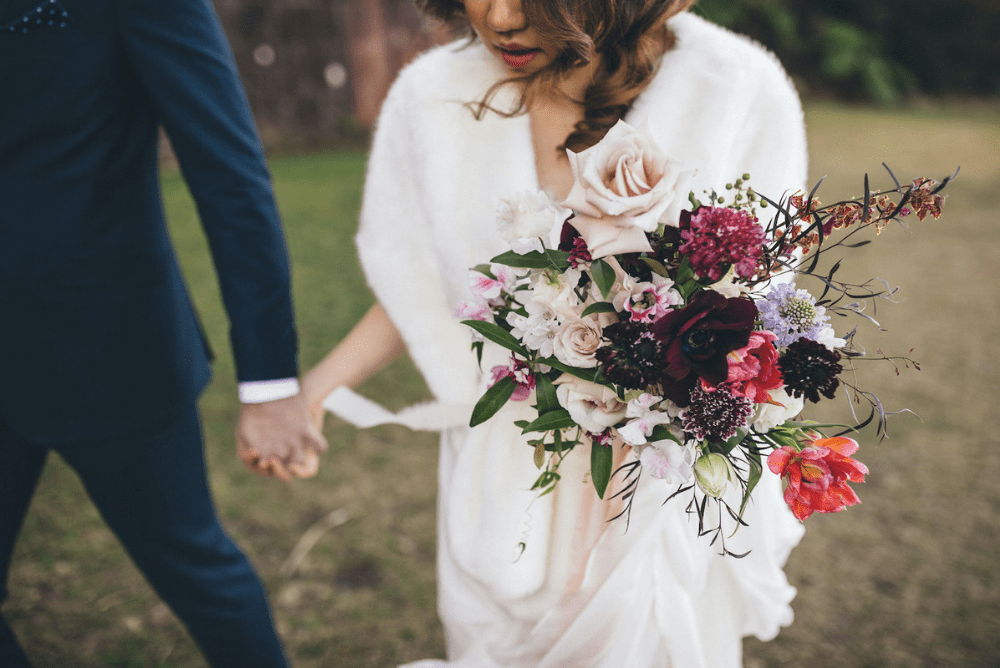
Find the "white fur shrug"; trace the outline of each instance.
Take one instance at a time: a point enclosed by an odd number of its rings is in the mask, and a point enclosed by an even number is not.
[[[491,113],[477,121],[465,103],[477,101],[506,72],[480,43],[465,47],[463,42],[430,50],[402,71],[383,105],[369,162],[357,245],[368,282],[403,335],[411,355],[436,398],[452,404],[473,402],[478,382],[477,366],[469,351],[469,331],[451,316],[458,300],[466,299],[467,269],[506,249],[494,228],[495,210],[499,197],[519,190],[538,188],[528,115],[507,118]],[[667,154],[698,170],[693,189],[718,188],[748,171],[755,189],[772,197],[803,186],[806,176],[806,149],[801,107],[793,87],[777,60],[755,44],[687,13],[671,20],[678,44],[665,57],[650,86],[640,95],[624,120],[636,127],[648,117],[651,130]]]

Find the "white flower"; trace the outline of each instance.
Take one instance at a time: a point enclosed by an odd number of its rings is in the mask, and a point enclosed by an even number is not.
[[[663,480],[668,484],[684,484],[691,480],[697,455],[697,451],[693,441],[683,445],[670,440],[666,439],[640,446],[638,457],[644,471],[655,478]]]
[[[718,281],[712,284],[708,287],[728,298],[736,298],[742,296],[746,291],[746,285],[734,283],[735,273],[735,265],[732,265],[724,276]]]
[[[601,345],[602,329],[595,320],[588,318],[567,321],[556,334],[553,344],[555,357],[562,363],[579,368],[591,368],[597,365],[595,353]]]
[[[540,238],[534,237],[529,238],[518,238],[510,241],[511,250],[520,255],[524,255],[530,252],[544,252],[544,246]]]
[[[677,162],[669,158],[659,149],[649,131],[647,120],[637,130],[620,120],[599,143],[579,153],[567,152],[575,184],[563,204],[577,214],[570,224],[579,231],[594,258],[625,252],[641,252],[651,250],[644,233],[656,231],[660,223],[677,228],[680,212],[686,202],[687,184],[693,174],[692,170],[681,170]]]
[[[845,339],[837,338],[832,327],[826,326],[819,330],[814,341],[823,345],[832,351],[838,348],[844,347],[847,343]]]
[[[511,334],[517,338],[529,349],[537,351],[542,357],[549,357],[553,355],[553,342],[560,324],[554,312],[546,305],[532,299],[525,304],[525,309],[528,313],[527,318],[515,312],[507,313],[507,323],[512,326]]]
[[[569,267],[565,272],[561,273],[549,270],[533,271],[530,283],[531,295],[530,299],[543,304],[557,315],[562,322],[578,319],[584,308],[574,290],[580,279],[581,270]]]
[[[626,414],[626,404],[619,401],[615,392],[611,388],[586,381],[565,373],[554,381],[560,405],[568,411],[572,419],[587,432],[598,434],[619,422]]]
[[[504,196],[500,200],[497,211],[497,228],[502,238],[509,243],[516,253],[523,254],[533,250],[542,251],[542,246],[540,239],[548,236],[555,225],[559,224],[568,217],[568,213],[553,202],[543,191],[522,191]]]
[[[804,397],[795,398],[788,395],[783,386],[776,389],[768,391],[769,397],[778,404],[761,403],[757,405],[757,410],[751,421],[752,426],[757,432],[764,433],[768,431],[801,413],[804,406]]]
[[[664,402],[662,397],[644,393],[628,402],[626,417],[632,418],[626,425],[618,429],[619,434],[624,442],[633,446],[645,444],[656,425],[665,424],[670,424],[680,411],[678,407],[669,401]],[[653,410],[650,408],[662,402],[667,411]]]

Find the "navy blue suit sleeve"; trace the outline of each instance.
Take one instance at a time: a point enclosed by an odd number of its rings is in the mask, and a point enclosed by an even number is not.
[[[121,0],[118,4],[120,31],[126,53],[168,135],[194,198],[210,245],[231,327],[230,336],[240,382],[297,376],[297,341],[292,311],[288,255],[268,171],[254,123],[226,38],[209,0]]]

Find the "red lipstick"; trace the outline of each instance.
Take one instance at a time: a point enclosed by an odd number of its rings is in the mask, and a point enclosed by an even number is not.
[[[540,53],[541,49],[532,49],[526,48],[516,43],[501,44],[497,47],[500,51],[501,57],[507,66],[513,69],[520,69],[526,66]]]

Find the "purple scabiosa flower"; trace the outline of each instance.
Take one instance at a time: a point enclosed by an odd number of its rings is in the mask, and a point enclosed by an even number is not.
[[[804,396],[816,404],[820,401],[819,393],[830,399],[834,398],[842,367],[839,363],[841,356],[837,351],[830,350],[821,344],[807,339],[799,339],[788,346],[787,350],[780,356],[778,364],[785,384],[785,391],[794,398]]]
[[[762,255],[765,235],[756,218],[744,210],[724,207],[702,207],[689,215],[681,215],[681,236],[685,243],[678,249],[682,256],[687,256],[693,269],[698,276],[719,282],[731,264],[735,269],[735,273],[741,277],[750,277],[755,273],[758,261]]]
[[[607,379],[627,389],[644,389],[655,382],[662,372],[666,348],[651,332],[648,324],[638,321],[629,320],[611,324],[604,328],[603,336],[611,343],[598,349],[595,354]]]
[[[771,287],[765,298],[756,302],[758,308],[763,329],[770,331],[777,336],[776,347],[785,348],[795,341],[801,339],[817,341],[829,318],[825,313],[825,307],[816,304],[815,299],[809,292],[803,289],[796,289],[792,284],[778,284]]]
[[[725,384],[713,389],[700,384],[691,391],[691,402],[680,414],[683,430],[695,439],[716,442],[725,441],[733,436],[737,429],[745,427],[752,412],[752,402],[745,397],[737,397]]]

